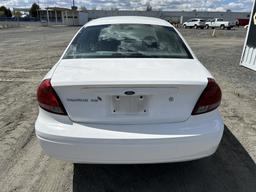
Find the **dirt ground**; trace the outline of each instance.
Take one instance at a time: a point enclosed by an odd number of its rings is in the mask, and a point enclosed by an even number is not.
[[[219,148],[215,155],[201,160],[182,163],[147,165],[74,165],[70,163],[56,160],[45,155],[38,144],[34,131],[34,124],[38,111],[35,94],[37,85],[46,73],[57,60],[78,28],[66,27],[30,27],[0,30],[0,191],[20,191],[24,192],[31,191],[41,191],[45,192],[60,191],[93,191],[97,192],[142,191],[159,191],[198,192],[202,191],[217,192],[256,192],[256,72],[239,66],[239,62],[246,31],[240,29],[229,31],[216,31],[216,37],[211,37],[211,30],[180,30],[185,37],[200,60],[211,72],[216,78],[223,90],[223,101],[220,109],[226,126],[223,139]]]

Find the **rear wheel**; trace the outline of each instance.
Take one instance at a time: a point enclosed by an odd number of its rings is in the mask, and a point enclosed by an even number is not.
[[[198,29],[198,26],[196,25],[193,26],[195,27],[193,28]]]
[[[223,26],[222,24],[220,27],[221,30],[224,30],[225,28],[224,24]]]
[[[209,25],[206,25],[205,28],[208,29],[209,29]]]
[[[185,23],[183,26],[183,28],[185,28],[186,30],[187,27]]]

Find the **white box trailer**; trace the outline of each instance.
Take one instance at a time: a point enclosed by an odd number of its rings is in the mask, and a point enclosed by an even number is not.
[[[85,25],[88,21],[88,13],[84,12],[79,12],[78,19],[78,24],[82,26],[83,25]]]

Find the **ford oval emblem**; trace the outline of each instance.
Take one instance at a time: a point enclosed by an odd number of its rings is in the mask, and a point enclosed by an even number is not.
[[[129,95],[134,95],[136,93],[133,91],[127,91],[123,94],[127,95],[131,96]]]

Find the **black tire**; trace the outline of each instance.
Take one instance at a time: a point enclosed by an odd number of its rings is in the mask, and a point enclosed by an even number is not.
[[[209,29],[209,25],[206,25],[205,28],[208,29]]]
[[[196,25],[194,25],[194,29],[198,29],[198,26]]]
[[[183,28],[186,29],[187,29],[187,27],[184,23]]]
[[[225,25],[221,25],[220,28],[222,30],[226,29],[225,28]]]

